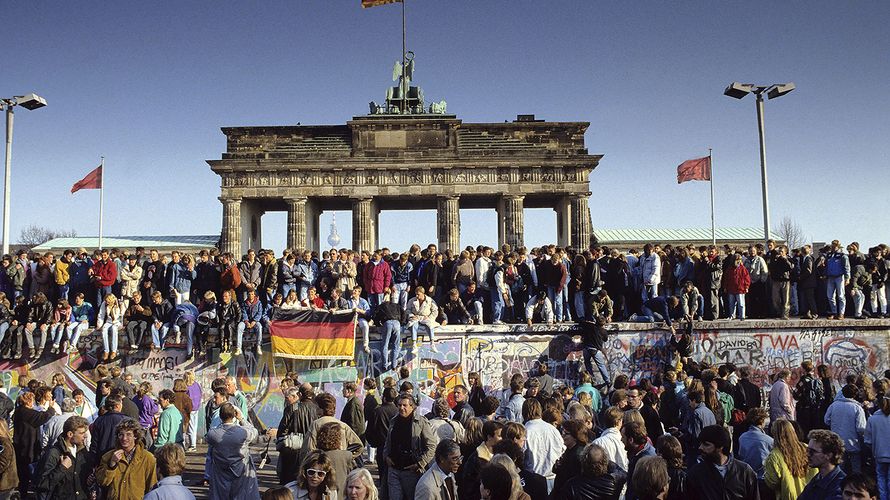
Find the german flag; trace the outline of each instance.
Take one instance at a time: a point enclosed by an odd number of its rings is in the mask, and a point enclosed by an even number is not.
[[[274,356],[296,359],[354,359],[355,343],[355,313],[351,311],[333,313],[323,310],[300,309],[294,310],[279,310],[274,313],[270,323],[272,350]]]
[[[361,0],[361,4],[363,8],[367,8],[372,7],[393,3],[401,2],[403,0]]]

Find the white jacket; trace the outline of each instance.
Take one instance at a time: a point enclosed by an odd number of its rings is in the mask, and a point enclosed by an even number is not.
[[[553,466],[566,450],[564,442],[559,431],[551,424],[541,419],[535,419],[525,423],[527,434],[527,446],[530,458],[529,469],[536,473],[549,478],[554,478]]]
[[[640,262],[642,278],[642,284],[648,284],[655,285],[660,283],[661,269],[661,259],[656,253],[651,253],[647,258],[645,255],[640,257]]]
[[[438,307],[435,302],[431,297],[427,296],[421,304],[417,297],[412,298],[408,303],[407,312],[409,319],[413,316],[419,317],[418,321],[428,321],[435,322],[438,316]]]
[[[592,442],[603,448],[607,452],[608,458],[624,470],[628,470],[629,462],[627,456],[621,437],[620,430],[614,427],[605,430],[600,437]]]

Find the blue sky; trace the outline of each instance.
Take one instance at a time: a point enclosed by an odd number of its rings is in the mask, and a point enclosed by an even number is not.
[[[467,122],[500,122],[528,112],[550,121],[591,121],[586,140],[590,152],[605,155],[591,177],[593,227],[707,227],[710,221],[707,183],[675,184],[675,165],[713,149],[717,225],[762,226],[758,146],[754,98],[739,101],[721,95],[724,87],[733,80],[766,84],[793,81],[798,90],[766,105],[766,126],[772,220],[790,215],[813,240],[857,240],[867,245],[890,240],[890,218],[885,216],[890,168],[890,29],[890,2],[653,2],[408,0],[408,45],[417,55],[416,80],[430,100],[447,99],[449,111]],[[70,186],[106,157],[105,227],[107,235],[211,234],[220,232],[219,181],[203,160],[219,158],[226,145],[220,126],[342,123],[367,111],[367,101],[381,101],[401,46],[399,5],[360,9],[358,0],[294,0],[258,2],[4,2],[11,15],[0,33],[5,60],[0,85],[2,98],[34,91],[49,100],[46,109],[17,111],[13,153],[11,237],[30,223],[92,235],[97,232],[98,191],[69,192]],[[434,211],[382,213],[381,243],[396,249],[435,240]],[[462,211],[462,244],[496,243],[495,211]],[[555,240],[553,211],[529,210],[526,214],[526,242],[533,245]],[[283,247],[285,239],[285,214],[264,216],[264,246]],[[337,212],[340,235],[350,241],[350,212]],[[321,227],[328,228],[330,213],[324,214]]]

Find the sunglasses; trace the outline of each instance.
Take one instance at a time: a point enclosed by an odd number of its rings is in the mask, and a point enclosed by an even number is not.
[[[321,470],[313,469],[309,468],[311,469],[306,469],[306,475],[309,477],[325,477],[327,473],[328,472]]]

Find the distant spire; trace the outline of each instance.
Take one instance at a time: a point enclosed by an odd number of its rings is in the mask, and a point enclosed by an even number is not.
[[[337,230],[336,223],[336,215],[334,212],[332,215],[332,221],[330,225],[330,233],[327,239],[327,241],[332,248],[336,248],[340,244],[341,240]]]

